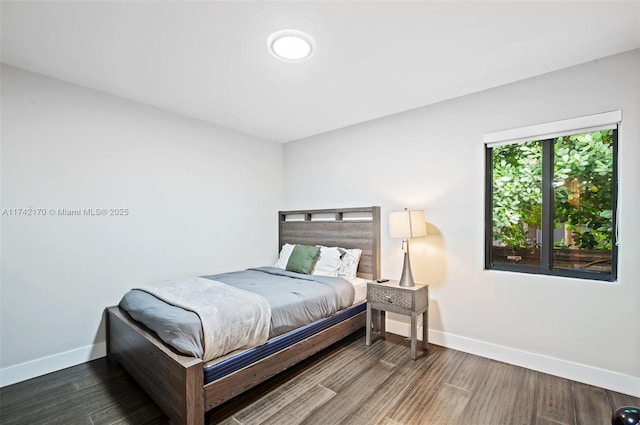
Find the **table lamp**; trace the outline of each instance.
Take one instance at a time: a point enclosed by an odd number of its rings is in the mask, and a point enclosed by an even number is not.
[[[415,286],[410,264],[409,249],[409,238],[419,237],[423,237],[427,235],[424,215],[424,210],[414,210],[410,211],[405,208],[405,211],[389,213],[389,232],[391,238],[403,238],[402,247],[404,254],[404,263],[401,277],[399,285],[405,287],[411,287]]]

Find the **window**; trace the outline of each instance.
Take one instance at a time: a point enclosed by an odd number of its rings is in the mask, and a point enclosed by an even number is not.
[[[510,139],[486,143],[486,207],[485,268],[492,269],[612,281],[616,278],[617,247],[616,242],[617,150],[617,123],[591,126],[586,129],[555,131],[552,135],[540,130],[539,126],[523,129],[522,134],[536,132],[545,136]],[[503,136],[509,132],[485,134],[485,141]],[[570,127],[575,120],[566,120],[565,126]]]

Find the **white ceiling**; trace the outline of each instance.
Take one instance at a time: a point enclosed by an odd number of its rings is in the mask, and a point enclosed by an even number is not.
[[[230,128],[265,139],[286,142],[433,103],[640,47],[640,1],[556,1],[534,2],[462,1],[388,2],[362,1],[277,2],[95,1],[73,1],[17,2],[1,1],[2,62]],[[268,53],[265,41],[272,32],[285,28],[300,29],[315,38],[317,50],[312,59],[299,63],[280,62]]]

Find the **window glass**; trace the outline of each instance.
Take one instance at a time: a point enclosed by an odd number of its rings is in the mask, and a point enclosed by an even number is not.
[[[492,202],[493,236],[492,256],[494,262],[533,265],[540,265],[540,241],[542,193],[542,146],[540,142],[535,141],[524,143],[500,146],[493,149],[493,198]]]
[[[554,196],[554,223],[553,266],[557,268],[586,269],[611,272],[611,253],[613,242],[612,197],[613,193],[613,130],[600,131],[557,138],[554,142],[554,174],[553,178]]]

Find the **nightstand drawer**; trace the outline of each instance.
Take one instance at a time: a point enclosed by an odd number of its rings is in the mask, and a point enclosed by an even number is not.
[[[392,305],[403,308],[412,309],[413,307],[413,292],[409,291],[405,291],[398,288],[394,288],[379,286],[369,285],[368,289],[367,300],[370,302],[375,303]]]

